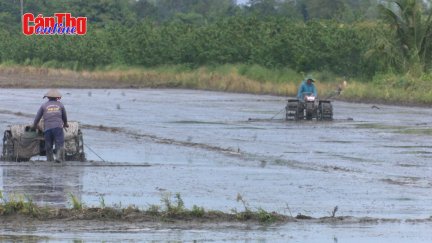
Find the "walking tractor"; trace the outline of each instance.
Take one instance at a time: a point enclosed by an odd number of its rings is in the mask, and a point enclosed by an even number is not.
[[[4,132],[2,153],[1,160],[6,161],[29,161],[34,156],[46,156],[45,145],[43,130],[41,129],[32,130],[30,125],[20,124],[9,125],[9,128]],[[68,122],[69,126],[68,128],[64,129],[64,135],[65,141],[64,145],[65,151],[65,161],[85,161],[84,145],[83,140],[83,136],[78,122]]]
[[[293,121],[302,120],[310,120],[314,119],[322,121],[323,120],[333,120],[333,108],[331,102],[328,100],[320,100],[311,93],[304,93],[304,100],[294,99],[289,99],[286,108],[286,120]]]

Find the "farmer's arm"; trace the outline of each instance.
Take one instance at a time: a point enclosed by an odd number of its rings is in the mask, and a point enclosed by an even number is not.
[[[62,104],[62,110],[61,108],[62,112],[62,118],[64,125],[64,127],[68,127],[68,123],[66,110],[64,106]]]
[[[33,128],[36,128],[39,122],[43,115],[43,106],[41,106],[37,113],[33,123]]]
[[[304,89],[304,83],[302,83],[299,88],[298,91],[297,98],[301,99],[303,95]]]

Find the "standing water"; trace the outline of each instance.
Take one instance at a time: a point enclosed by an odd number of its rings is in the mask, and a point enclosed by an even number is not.
[[[289,223],[281,225],[231,225],[217,224],[183,227],[177,225],[151,224],[140,226],[123,223],[110,223],[69,228],[67,223],[52,225],[48,222],[41,225],[23,224],[0,228],[0,241],[11,242],[116,242],[120,241],[139,242],[328,242],[431,242],[432,188],[432,148],[430,141],[432,134],[432,109],[333,102],[334,121],[319,122],[315,121],[285,122],[283,112],[272,119],[287,103],[284,97],[183,90],[95,90],[69,89],[61,91],[69,119],[79,121],[82,127],[87,158],[98,162],[81,163],[48,164],[40,162],[45,157],[34,157],[35,162],[16,163],[2,162],[0,168],[0,188],[6,196],[13,194],[26,194],[40,206],[70,207],[69,194],[76,195],[87,207],[100,206],[102,197],[106,206],[133,205],[144,209],[151,205],[161,205],[161,198],[169,194],[180,193],[186,207],[201,206],[208,210],[242,211],[247,207],[253,210],[262,209],[288,215],[302,214],[317,217],[330,216],[337,205],[336,216],[370,217],[376,219],[391,219],[382,223],[315,224],[305,223]],[[4,132],[9,124],[31,123],[41,103],[44,90],[28,89],[1,90],[0,127]],[[243,201],[236,200],[240,195]]]

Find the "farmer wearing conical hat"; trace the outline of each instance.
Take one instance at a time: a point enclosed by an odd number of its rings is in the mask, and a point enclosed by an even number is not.
[[[54,161],[53,146],[53,142],[55,145],[56,153],[56,157],[55,161],[58,162],[64,161],[64,134],[63,127],[68,127],[67,116],[65,108],[63,104],[59,101],[62,96],[59,91],[55,89],[50,89],[42,98],[48,97],[48,101],[42,105],[38,111],[34,120],[33,126],[34,130],[43,116],[44,122],[44,129],[45,147],[46,151],[47,161]]]

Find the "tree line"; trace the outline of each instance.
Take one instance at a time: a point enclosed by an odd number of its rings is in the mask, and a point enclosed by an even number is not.
[[[38,13],[49,15],[58,12],[70,12],[76,16],[86,16],[90,21],[98,26],[102,26],[113,23],[130,24],[136,23],[145,19],[160,23],[173,21],[198,24],[203,24],[227,17],[234,16],[248,16],[252,15],[260,17],[277,16],[283,16],[293,20],[300,20],[304,21],[320,19],[332,19],[347,22],[376,18],[376,7],[380,0],[261,0],[248,0],[239,5],[236,0],[115,0],[96,0],[92,1],[72,0],[53,1],[41,0],[35,1],[23,0],[23,12]],[[21,0],[0,0],[0,22],[2,28],[13,28],[19,27]]]
[[[74,16],[86,16],[89,20],[88,33],[84,36],[24,36],[20,31],[19,21],[20,1],[0,0],[0,19],[2,24],[16,23],[0,27],[0,61],[40,65],[47,62],[57,62],[69,65],[75,69],[92,68],[99,66],[117,64],[145,66],[154,66],[168,64],[182,64],[194,66],[233,63],[259,64],[268,67],[282,67],[304,72],[315,70],[328,71],[345,76],[370,76],[376,73],[394,70],[409,70],[413,62],[419,64],[421,70],[430,70],[432,54],[431,16],[425,1],[417,0],[404,0],[390,1],[387,5],[376,1],[336,0],[250,0],[244,5],[238,5],[234,0],[140,0],[136,1],[108,0],[82,1],[76,0],[54,1],[25,1],[25,11],[50,15],[56,12],[70,11]]]

